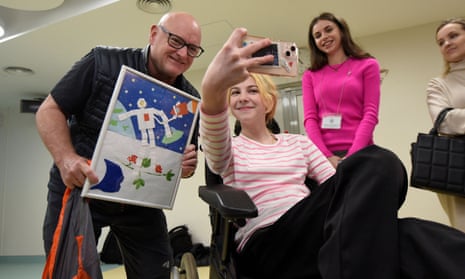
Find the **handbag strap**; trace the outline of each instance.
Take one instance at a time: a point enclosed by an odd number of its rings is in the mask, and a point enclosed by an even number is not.
[[[453,109],[454,108],[448,107],[443,109],[442,109],[438,115],[434,123],[434,125],[430,132],[430,134],[436,134],[437,136],[439,129],[439,127],[443,120],[444,120],[446,115],[449,111]]]

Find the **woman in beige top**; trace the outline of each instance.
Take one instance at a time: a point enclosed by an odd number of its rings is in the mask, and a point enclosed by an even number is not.
[[[445,72],[441,77],[433,78],[429,83],[427,89],[427,102],[430,115],[433,121],[434,121],[441,110],[447,107],[454,108],[449,112],[438,130],[443,134],[456,135],[465,135],[465,19],[456,18],[442,22],[438,27],[436,31],[436,40],[445,63]],[[450,220],[452,226],[465,232],[465,198],[444,194],[438,194],[440,201]]]

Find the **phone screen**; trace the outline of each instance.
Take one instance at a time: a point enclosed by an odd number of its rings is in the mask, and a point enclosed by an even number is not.
[[[267,55],[271,55],[270,54],[274,56],[274,60],[271,62],[262,64],[262,65],[279,66],[278,53],[278,45],[276,44],[272,44],[268,46],[259,50],[252,55],[252,57],[259,57]]]

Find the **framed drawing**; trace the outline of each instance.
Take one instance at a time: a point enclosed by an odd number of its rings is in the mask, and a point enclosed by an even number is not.
[[[98,174],[99,183],[92,185],[87,181],[83,187],[82,196],[92,198],[156,208],[172,209],[181,177],[181,166],[184,149],[190,142],[197,119],[199,99],[126,66],[122,66],[101,130],[91,163],[91,168]]]

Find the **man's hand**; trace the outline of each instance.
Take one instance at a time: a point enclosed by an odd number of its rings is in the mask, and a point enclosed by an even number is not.
[[[197,166],[197,153],[195,149],[195,145],[191,144],[189,144],[186,148],[184,152],[182,164],[182,173],[181,177],[183,178],[187,178],[191,177],[194,173]]]
[[[65,185],[69,188],[73,189],[76,187],[82,187],[87,177],[92,185],[93,184],[97,183],[99,179],[95,173],[90,167],[88,160],[76,154],[65,157],[61,163],[57,163],[63,181]]]

